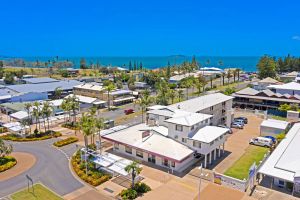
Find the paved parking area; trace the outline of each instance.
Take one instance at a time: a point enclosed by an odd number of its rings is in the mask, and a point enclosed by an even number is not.
[[[227,157],[222,160],[222,162],[218,163],[214,168],[217,172],[222,173],[223,173],[236,161],[242,156],[249,145],[249,141],[251,138],[259,136],[260,132],[260,125],[263,120],[261,117],[259,117],[252,113],[244,113],[236,112],[234,117],[240,116],[244,116],[248,118],[248,124],[245,125],[244,129],[233,129],[233,134],[232,134],[227,138],[227,142],[225,144],[225,149],[228,153]]]

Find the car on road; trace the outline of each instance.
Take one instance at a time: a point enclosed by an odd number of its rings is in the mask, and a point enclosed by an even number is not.
[[[232,128],[244,129],[242,128],[244,127],[243,124],[237,122],[233,122],[231,125]]]
[[[124,110],[124,113],[127,115],[134,113],[134,110],[132,109],[126,109],[128,110]]]
[[[247,124],[248,123],[248,119],[245,117],[238,117],[233,119],[235,120],[234,121],[241,120],[245,123],[243,124]]]
[[[257,138],[252,138],[249,143],[249,144],[254,145],[266,147],[272,147],[273,143],[272,139],[263,137],[255,137]]]
[[[225,128],[229,130],[229,132],[227,133],[232,134],[233,133],[232,129],[224,125],[218,125],[218,127]]]

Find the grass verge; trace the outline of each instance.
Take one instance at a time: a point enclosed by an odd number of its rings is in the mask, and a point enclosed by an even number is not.
[[[34,187],[34,194],[32,188],[29,188],[29,192],[27,188],[21,191],[15,193],[11,195],[11,199],[14,200],[62,200],[62,198],[58,196],[51,191],[47,189],[47,188],[40,184],[36,184],[32,187]]]
[[[260,160],[261,161],[264,157],[264,156],[269,150],[268,148],[251,145],[251,146],[248,147],[246,151],[230,168],[226,170],[224,174],[228,176],[236,178],[241,180],[249,178],[248,177],[249,169],[254,162],[258,165]]]

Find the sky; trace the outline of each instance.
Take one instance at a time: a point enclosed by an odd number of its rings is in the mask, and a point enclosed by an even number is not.
[[[300,56],[300,1],[294,0],[253,0],[249,1],[233,0],[212,0],[208,1],[200,0],[78,0],[7,0],[1,1],[0,19],[0,55],[9,56],[137,56],[199,55],[204,56],[258,56],[266,54],[277,56],[285,55],[289,53],[295,56]]]

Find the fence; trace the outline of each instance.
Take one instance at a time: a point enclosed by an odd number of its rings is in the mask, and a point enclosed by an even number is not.
[[[262,159],[258,165],[254,164],[253,165],[249,170],[250,179],[248,176],[248,178],[243,180],[237,179],[233,177],[227,176],[223,174],[215,172],[213,172],[213,182],[217,184],[222,185],[245,192],[246,192],[250,184],[250,182],[252,183],[250,187],[252,187],[254,183],[255,177],[257,177],[257,172],[258,170],[266,160],[270,154],[270,152],[269,152],[265,154],[263,159]],[[253,170],[252,172],[250,171]]]

